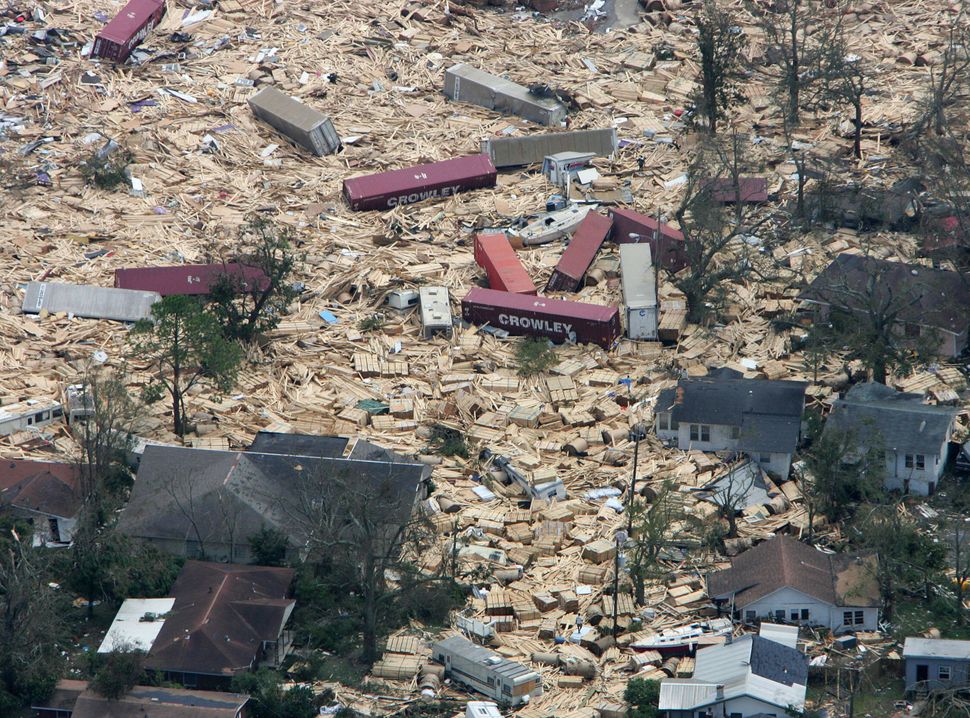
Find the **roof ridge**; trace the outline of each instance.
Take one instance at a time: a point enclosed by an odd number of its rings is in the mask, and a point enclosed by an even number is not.
[[[230,577],[227,572],[223,571],[223,576],[218,589],[213,593],[207,609],[199,621],[196,627],[193,631],[205,625],[220,596],[222,591],[225,587]]]

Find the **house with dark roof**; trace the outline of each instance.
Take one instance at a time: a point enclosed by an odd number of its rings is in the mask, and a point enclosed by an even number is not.
[[[14,514],[27,520],[34,527],[34,543],[67,544],[71,542],[81,504],[79,471],[77,466],[66,463],[0,459],[0,507],[9,506]]]
[[[757,716],[785,716],[789,709],[802,710],[805,702],[808,674],[808,659],[789,639],[787,633],[765,632],[760,635],[748,635],[699,650],[696,655],[693,677],[686,679],[666,678],[661,681],[658,709],[665,718],[753,718]]]
[[[898,310],[897,332],[902,337],[921,338],[933,342],[939,356],[956,357],[966,349],[970,327],[970,286],[959,273],[931,268],[921,265],[894,262],[852,254],[840,254],[824,269],[800,295],[799,299],[818,308],[822,317],[826,317],[832,308],[852,313],[865,313],[872,308],[889,307]]]
[[[876,573],[878,563],[875,555],[838,554],[826,553],[786,536],[775,536],[731,559],[731,567],[709,574],[707,578],[707,593],[719,608],[728,612],[736,619],[750,624],[762,619],[827,628],[836,633],[877,630],[879,616],[880,596]]]
[[[178,683],[186,687],[216,690],[226,688],[234,675],[254,670],[260,666],[279,666],[288,651],[293,639],[285,628],[296,602],[288,597],[295,572],[288,568],[250,566],[194,561],[187,561],[170,591],[175,603],[165,615],[155,617],[155,623],[161,622],[161,628],[150,640],[144,668],[159,674],[163,680]]]
[[[167,552],[185,557],[245,563],[252,560],[248,539],[266,527],[283,533],[289,540],[288,559],[302,555],[307,544],[306,521],[297,520],[317,487],[333,479],[349,476],[374,488],[374,494],[386,502],[388,511],[399,513],[402,522],[407,520],[415,504],[425,497],[425,481],[431,468],[360,440],[347,457],[335,456],[336,444],[298,436],[288,439],[275,435],[257,439],[257,443],[272,453],[221,451],[150,445],[145,448],[130,499],[119,520],[117,529],[129,536],[149,541]]]
[[[88,689],[88,681],[60,680],[50,698],[31,707],[36,718],[246,718],[250,714],[247,708],[250,696],[243,694],[193,691],[183,689],[136,686],[117,699],[107,699]]]
[[[925,404],[920,394],[898,392],[879,383],[866,383],[852,386],[843,398],[835,401],[823,431],[851,436],[860,449],[876,447],[885,452],[886,470],[884,481],[885,488],[921,495],[928,495],[934,492],[947,464],[949,448],[959,410],[952,407]]]
[[[771,474],[786,480],[790,469],[791,461],[800,437],[806,382],[747,379],[737,371],[723,368],[704,377],[681,379],[675,388],[664,390],[659,394],[655,408],[656,433],[660,439],[676,444],[681,450],[730,451],[745,454]]]

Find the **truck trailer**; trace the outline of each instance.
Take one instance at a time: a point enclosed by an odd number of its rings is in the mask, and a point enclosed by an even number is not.
[[[558,132],[528,135],[521,137],[491,137],[481,140],[481,152],[488,154],[497,168],[542,164],[545,157],[564,152],[579,152],[592,153],[598,156],[608,157],[614,154],[619,146],[616,129],[610,128]]]
[[[478,325],[490,325],[514,335],[544,337],[556,342],[593,343],[609,350],[621,333],[619,312],[616,307],[591,304],[517,294],[475,287],[462,299],[462,316],[465,321]]]
[[[452,636],[432,644],[432,658],[445,667],[445,675],[455,682],[498,701],[518,707],[542,695],[542,681],[539,673],[459,636]]]
[[[567,108],[558,100],[533,94],[528,88],[501,77],[483,71],[460,62],[445,71],[444,94],[454,101],[466,102],[504,113],[518,116],[541,125],[552,126],[560,126],[567,117]]]
[[[271,126],[286,138],[295,144],[318,156],[333,154],[341,148],[341,141],[329,117],[271,86],[267,86],[248,99],[248,103],[254,115]]]
[[[623,300],[626,312],[626,326],[627,336],[633,340],[656,340],[658,336],[658,319],[655,269],[652,262],[650,245],[645,244],[620,244],[619,250]]]

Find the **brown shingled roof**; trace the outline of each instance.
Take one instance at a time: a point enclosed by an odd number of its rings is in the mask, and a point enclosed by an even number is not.
[[[779,536],[766,541],[732,559],[732,567],[708,575],[708,593],[713,598],[735,595],[735,607],[740,609],[782,588],[788,587],[824,602],[838,606],[857,607],[878,605],[879,594],[875,574],[875,555],[861,556],[842,554],[827,554],[786,536]]]
[[[21,508],[49,515],[67,518],[76,516],[80,508],[80,496],[78,471],[75,465],[65,463],[2,459],[0,463],[0,502]]]

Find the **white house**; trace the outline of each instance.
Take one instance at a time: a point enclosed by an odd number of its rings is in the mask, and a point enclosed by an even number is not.
[[[782,718],[792,709],[804,709],[808,671],[807,657],[795,647],[787,633],[768,632],[762,635],[748,635],[720,645],[708,647],[697,652],[693,677],[688,679],[662,679],[660,688],[659,709],[666,718],[751,718],[755,716],[774,716]]]
[[[676,444],[681,450],[720,451],[734,451],[745,454],[772,475],[786,479],[790,469],[792,457],[801,435],[801,421],[807,384],[803,382],[745,379],[739,372],[724,368],[716,371],[705,377],[680,380],[675,388],[662,391],[658,397],[655,408],[656,432],[660,439]]]
[[[835,633],[876,630],[878,626],[880,597],[876,573],[877,561],[875,555],[858,555],[825,553],[786,536],[776,536],[733,558],[731,567],[708,575],[707,582],[708,594],[719,607],[729,612],[736,619],[750,624],[762,619],[827,628]]]
[[[946,467],[949,445],[958,412],[957,408],[925,404],[921,395],[898,392],[882,384],[869,383],[854,385],[842,400],[835,401],[824,431],[851,435],[859,445],[868,448],[877,447],[885,453],[886,465],[885,488],[921,495],[928,495],[934,492]]]

